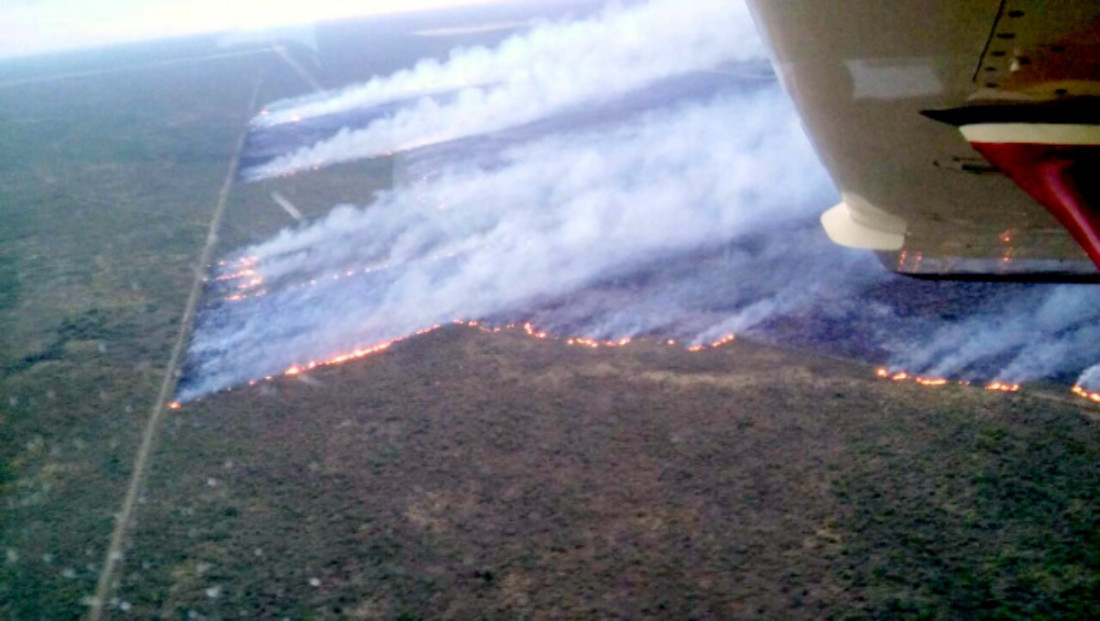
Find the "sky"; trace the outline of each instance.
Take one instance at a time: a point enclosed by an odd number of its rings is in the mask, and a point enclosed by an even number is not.
[[[0,5],[0,58],[6,58],[195,34],[266,28],[340,18],[505,2],[509,0],[312,0],[305,2],[297,0],[96,0],[24,0]]]

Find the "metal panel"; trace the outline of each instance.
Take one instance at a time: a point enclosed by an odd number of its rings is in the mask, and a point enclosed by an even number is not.
[[[904,249],[889,257],[898,271],[919,273],[929,265],[984,265],[998,274],[1039,269],[1096,272],[1078,246],[1060,225],[1041,207],[1009,179],[991,170],[955,128],[922,117],[920,111],[962,106],[976,99],[1013,97],[1027,72],[1050,77],[1052,70],[1038,71],[1040,55],[1033,51],[1013,72],[1013,60],[1041,45],[1049,51],[1056,41],[1075,36],[1068,24],[1087,29],[1093,23],[1076,12],[1040,18],[1028,3],[994,0],[893,0],[789,0],[753,3],[754,14],[772,45],[776,67],[801,113],[808,133],[841,190],[864,198],[871,205],[908,222]],[[1096,15],[1100,3],[1084,2],[1079,4]],[[1081,46],[1092,45],[1088,37],[1078,39]],[[1062,96],[1049,89],[1043,96]],[[912,256],[925,257],[914,265]],[[998,62],[991,72],[984,68]]]

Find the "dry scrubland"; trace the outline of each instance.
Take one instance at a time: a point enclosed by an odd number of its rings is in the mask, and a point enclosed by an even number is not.
[[[695,355],[649,343],[598,351],[453,327],[405,343],[369,360],[206,399],[171,414],[162,431],[110,608],[118,618],[545,618],[1100,617],[1100,437],[1079,404],[953,387],[933,390],[876,381],[867,366],[746,343]],[[269,55],[198,65],[138,70],[1,89],[0,169],[0,619],[79,618],[94,587],[142,430],[162,375],[215,199],[257,77],[263,102],[302,90],[276,57]],[[268,196],[275,186],[312,218],[336,202],[361,200],[389,181],[383,164],[234,189],[222,234],[223,250],[265,237],[289,222]],[[0,70],[0,81],[97,67],[94,62],[52,59]],[[377,62],[403,66],[424,51],[394,51]]]
[[[510,333],[494,335],[453,327],[404,343],[380,357],[208,398],[174,414],[162,437],[118,597],[141,616],[176,617],[188,610],[215,618],[801,618],[877,616],[1030,618],[1042,616],[1096,617],[1098,609],[1100,450],[1096,428],[1077,406],[962,387],[934,389],[876,381],[866,366],[742,342],[698,355],[643,341],[622,349],[594,351]]]

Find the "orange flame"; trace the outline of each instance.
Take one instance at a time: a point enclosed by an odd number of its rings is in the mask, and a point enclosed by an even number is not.
[[[730,343],[736,340],[736,335],[729,333],[724,335],[717,340],[709,344],[709,348],[718,348]]]
[[[960,380],[953,381],[945,377],[925,376],[916,375],[903,371],[891,372],[888,368],[880,367],[875,370],[875,374],[878,378],[895,382],[912,382],[925,387],[942,387],[953,383],[965,386],[970,384],[970,381]]]
[[[928,377],[910,374],[904,371],[892,372],[885,368],[881,367],[876,369],[875,373],[878,378],[898,382],[904,382],[909,381],[925,387],[942,387],[953,383],[963,386],[969,386],[972,382],[965,380],[952,380],[941,377]],[[997,380],[985,385],[984,389],[991,392],[1016,393],[1020,391],[1021,384]],[[1073,392],[1081,394],[1076,387]],[[1100,394],[1096,400],[1100,403]]]
[[[1072,389],[1073,394],[1077,396],[1095,403],[1100,403],[1100,392],[1090,391],[1079,385],[1075,385]]]
[[[984,388],[988,391],[997,392],[1013,393],[1018,392],[1020,388],[1020,384],[997,381],[993,381]]]
[[[585,337],[559,337],[537,329],[534,325],[528,322],[521,325],[487,326],[477,320],[454,320],[454,324],[476,329],[482,332],[493,334],[520,329],[528,336],[540,340],[563,341],[566,345],[587,347],[591,349],[625,347],[634,341],[630,338],[602,341]],[[293,364],[282,372],[280,376],[295,377],[319,367],[338,365],[382,353],[401,341],[433,332],[441,328],[442,324],[435,324],[408,335],[364,347],[359,347],[347,352],[336,354],[324,360]],[[735,334],[727,334],[709,344],[695,344],[685,348],[687,352],[696,353],[724,346],[736,340]],[[269,375],[259,379],[248,380],[248,386],[254,386],[261,381],[274,382],[275,376]],[[670,347],[677,346],[678,342],[672,338],[660,343]]]
[[[223,282],[243,280],[236,285],[238,292],[223,299],[229,302],[235,302],[262,296],[268,293],[264,290],[252,292],[266,284],[263,276],[257,272],[256,265],[259,261],[259,257],[249,256],[238,259],[234,262],[218,261],[216,265],[220,268],[236,267],[236,271],[213,277],[214,282]],[[368,264],[360,268],[347,268],[324,277],[313,278],[308,281],[286,285],[284,290],[294,290],[304,287],[316,286],[321,280],[331,280],[336,281],[358,275],[367,275],[394,268],[397,264],[388,261]],[[452,251],[429,256],[427,261],[438,261],[456,257],[460,252]],[[248,296],[244,292],[251,292]],[[203,280],[209,281],[210,277]]]

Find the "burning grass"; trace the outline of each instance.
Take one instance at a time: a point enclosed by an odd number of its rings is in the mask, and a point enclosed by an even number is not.
[[[925,387],[937,388],[950,385],[971,386],[973,382],[969,380],[954,380],[942,377],[923,376],[902,371],[892,371],[884,367],[880,367],[875,370],[875,374],[878,378],[898,383],[909,382]],[[982,385],[985,390],[990,392],[1011,393],[1020,392],[1022,386],[1018,383],[994,380]]]
[[[496,334],[517,332],[535,340],[561,342],[568,346],[594,350],[626,347],[635,341],[630,338],[623,338],[615,340],[602,340],[583,337],[568,337],[554,335],[539,329],[529,322],[495,326],[478,320],[454,320],[451,324],[471,328],[487,334]],[[335,354],[323,360],[292,364],[280,375],[284,377],[295,377],[320,368],[336,366],[363,359],[386,352],[399,343],[432,333],[443,328],[444,324],[437,324],[418,331],[412,334],[367,346],[356,347],[350,350]],[[655,342],[664,346],[680,348],[690,353],[698,353],[723,347],[736,341],[736,335],[726,334],[715,340],[707,343],[699,343],[682,346],[678,341],[671,339]],[[275,380],[276,376],[270,375],[248,381],[248,386],[254,386],[261,382],[270,382]],[[178,409],[183,406],[180,401],[173,401],[168,404],[170,409]],[[231,388],[225,392],[232,392]]]
[[[1095,403],[1100,403],[1100,392],[1090,391],[1079,385],[1075,385],[1072,389],[1073,394],[1077,396]]]

